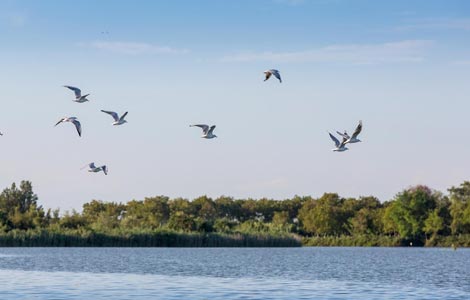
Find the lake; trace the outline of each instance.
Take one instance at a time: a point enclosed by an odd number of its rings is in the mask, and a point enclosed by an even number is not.
[[[416,248],[0,248],[0,299],[134,299],[350,299],[470,299],[470,249]]]

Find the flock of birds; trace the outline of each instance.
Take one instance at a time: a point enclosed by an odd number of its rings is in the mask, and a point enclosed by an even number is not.
[[[332,133],[328,132],[330,137],[336,146],[331,150],[337,152],[342,152],[350,149],[345,145],[356,143],[361,141],[358,137],[362,130],[362,121],[359,121],[359,123],[351,136],[345,131],[342,133],[336,130],[336,133],[341,137],[341,143]],[[211,139],[218,137],[214,133],[216,125],[211,126],[204,124],[194,124],[189,127],[198,127],[202,129],[202,138]],[[101,112],[108,114],[112,117],[114,121],[111,125],[118,126],[127,123],[125,119],[128,113],[127,111],[120,116],[114,111],[101,110]],[[72,123],[75,127],[78,134],[81,138],[82,132],[81,122],[75,117],[63,117],[53,126],[56,126],[62,123]],[[64,87],[69,89],[74,92],[75,96],[74,102],[83,103],[90,101],[87,97],[91,94],[82,95],[81,89],[73,86],[65,85]],[[88,172],[98,173],[102,171],[106,176],[108,173],[108,167],[104,165],[97,167],[93,161],[81,169],[88,167]],[[271,69],[264,71],[265,77],[264,82],[273,76],[278,79],[281,84],[282,82],[280,72],[275,69]],[[2,136],[3,132],[0,132],[0,136]]]

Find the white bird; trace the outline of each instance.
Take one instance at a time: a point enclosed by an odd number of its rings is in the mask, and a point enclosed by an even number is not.
[[[103,112],[108,114],[112,116],[115,122],[112,123],[112,125],[121,125],[125,123],[127,123],[128,122],[124,119],[128,113],[129,112],[125,112],[120,118],[116,112],[101,110]]]
[[[106,165],[100,166],[101,167],[96,167],[94,162],[92,162],[85,166],[86,168],[88,165],[88,172],[92,172],[96,173],[102,171],[106,176],[108,172],[108,169]]]
[[[64,87],[65,87],[73,91],[74,91],[75,95],[75,100],[72,101],[79,103],[83,103],[89,101],[86,97],[90,95],[90,94],[83,95],[82,97],[81,92],[81,90],[80,89],[76,87],[70,86],[65,85]]]
[[[349,149],[345,146],[346,142],[346,138],[343,137],[343,139],[341,143],[339,141],[335,136],[330,133],[329,134],[330,138],[334,141],[336,148],[332,149],[332,151],[338,152],[342,152],[347,150]]]
[[[81,138],[82,128],[81,130],[81,125],[77,118],[75,117],[64,117],[58,121],[54,126],[56,126],[61,123],[66,122],[70,122],[74,124],[78,133],[78,134]]]
[[[359,121],[359,123],[356,128],[352,135],[353,136],[349,136],[345,130],[344,133],[337,132],[339,135],[346,139],[346,143],[344,144],[361,142],[361,140],[357,138],[360,133],[361,133],[362,129],[362,121]]]
[[[197,124],[193,125],[190,125],[190,127],[200,127],[203,131],[203,135],[200,137],[203,138],[210,139],[218,137],[216,136],[218,135],[214,135],[213,132],[216,127],[216,125],[210,126],[203,124]]]
[[[271,70],[264,71],[265,76],[266,76],[264,81],[266,81],[272,76],[270,75],[274,75],[280,82],[281,84],[282,82],[282,81],[279,71],[274,69],[269,69]]]

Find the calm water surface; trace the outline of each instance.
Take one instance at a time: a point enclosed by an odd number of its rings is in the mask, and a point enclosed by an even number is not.
[[[447,249],[395,248],[196,248],[0,248],[0,299],[161,299],[371,299],[470,299],[470,249],[461,249],[454,251]]]

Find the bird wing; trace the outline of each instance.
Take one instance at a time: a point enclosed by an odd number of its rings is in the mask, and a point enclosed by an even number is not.
[[[216,125],[212,125],[214,126],[211,126],[208,132],[210,134],[212,134],[214,130],[216,127]]]
[[[344,138],[348,139],[351,137],[347,134],[346,130],[344,133],[342,133],[338,131],[336,131],[338,135],[339,135]]]
[[[104,166],[101,166],[101,168],[103,171],[106,176],[108,172],[108,170],[106,165],[102,165]]]
[[[359,121],[359,123],[356,128],[353,134],[352,133],[352,137],[353,139],[357,138],[357,136],[361,133],[362,127],[362,121]]]
[[[278,70],[271,70],[271,72],[281,83],[282,81],[280,74]]]
[[[265,76],[266,76],[264,81],[266,81],[271,77],[272,73],[269,71],[265,71],[264,74],[265,72]]]
[[[64,121],[64,118],[63,118],[59,120],[54,126],[56,126]]]
[[[75,126],[79,136],[81,137],[81,135],[82,131],[80,122],[77,120],[73,120],[72,122]]]
[[[128,112],[125,112],[120,118],[119,120],[121,121],[124,120],[125,117],[127,116]]]
[[[119,121],[119,117],[117,113],[116,112],[101,110],[101,111],[110,115],[111,115],[116,122]]]
[[[209,126],[204,124],[196,124],[192,125],[189,126],[193,127],[198,127],[202,128],[204,134],[207,134],[209,131]]]
[[[339,148],[340,144],[339,140],[333,135],[330,133],[329,134],[330,138],[334,141],[335,145],[335,146]]]
[[[71,86],[63,86],[65,87],[73,91],[74,91],[75,95],[75,96],[77,99],[81,97],[81,90],[79,88]]]
[[[94,162],[92,162],[88,164],[88,167],[91,169],[95,169],[96,167]]]

